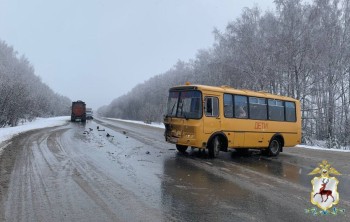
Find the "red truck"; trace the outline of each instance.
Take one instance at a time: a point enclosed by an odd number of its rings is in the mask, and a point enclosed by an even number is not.
[[[86,106],[85,102],[79,100],[75,102],[72,102],[72,108],[71,117],[71,121],[73,122],[77,121],[86,122]]]

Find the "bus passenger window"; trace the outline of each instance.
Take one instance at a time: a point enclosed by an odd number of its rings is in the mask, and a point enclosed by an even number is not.
[[[228,94],[224,94],[224,116],[230,118],[234,117],[233,116],[233,106],[232,95]]]
[[[265,98],[249,97],[249,105],[250,111],[249,109],[250,117],[251,119],[264,120],[268,119],[267,118],[267,107],[266,100]]]
[[[218,104],[219,106],[218,99],[219,98],[213,97],[206,97],[205,100],[205,115],[209,117],[215,117],[219,116],[219,111]]]
[[[246,118],[247,117],[246,112],[242,106],[240,106],[237,110],[237,117],[240,118]]]
[[[235,110],[235,118],[248,118],[247,107],[247,98],[246,96],[236,95],[234,96]]]
[[[283,101],[279,100],[272,99],[268,99],[268,108],[269,114],[268,119],[271,120],[280,121],[284,121],[285,116],[284,109],[284,105]]]
[[[285,102],[286,116],[286,121],[293,122],[297,121],[296,120],[296,110],[295,103],[293,102]]]

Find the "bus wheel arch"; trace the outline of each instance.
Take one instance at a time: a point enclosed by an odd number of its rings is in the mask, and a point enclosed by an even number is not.
[[[209,157],[214,158],[218,156],[220,150],[221,151],[225,151],[226,153],[228,146],[228,140],[226,136],[226,135],[221,132],[217,132],[217,133],[212,134],[208,141],[207,145],[209,156]]]
[[[281,152],[283,151],[284,141],[284,139],[282,135],[278,133],[273,136],[272,137],[269,143],[269,145],[267,149],[266,150],[268,155],[271,156],[276,156]]]

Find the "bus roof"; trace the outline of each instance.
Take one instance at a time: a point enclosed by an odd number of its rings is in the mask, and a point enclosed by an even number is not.
[[[170,91],[194,90],[204,90],[208,91],[226,93],[242,95],[250,96],[267,98],[294,101],[299,101],[291,97],[277,95],[266,92],[260,91],[255,91],[243,89],[236,89],[229,86],[218,86],[198,85],[181,85],[170,88]]]

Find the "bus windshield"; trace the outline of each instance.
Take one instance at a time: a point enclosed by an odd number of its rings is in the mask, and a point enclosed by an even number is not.
[[[168,100],[167,115],[167,116],[172,117],[176,117],[188,119],[200,119],[202,116],[202,112],[201,93],[200,91],[192,90],[190,91],[170,91]]]

